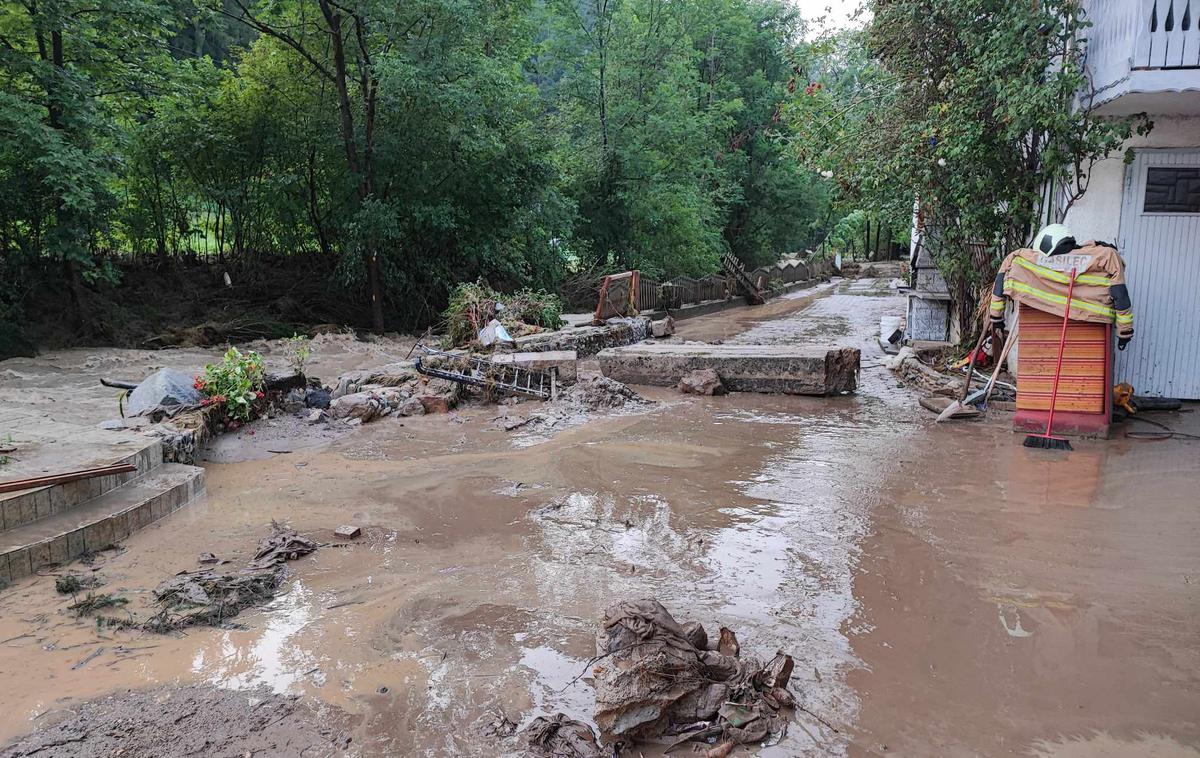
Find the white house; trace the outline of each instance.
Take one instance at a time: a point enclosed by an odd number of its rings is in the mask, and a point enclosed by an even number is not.
[[[1124,352],[1117,353],[1114,379],[1131,383],[1138,394],[1200,400],[1200,236],[1200,0],[1086,0],[1083,4],[1093,25],[1088,31],[1087,67],[1095,92],[1082,95],[1100,116],[1146,113],[1155,124],[1149,135],[1132,139],[1125,147],[1134,149],[1134,160],[1127,166],[1123,150],[1094,165],[1086,191],[1067,211],[1063,220],[1079,239],[1114,241],[1125,260],[1128,285],[1134,303],[1135,338]]]

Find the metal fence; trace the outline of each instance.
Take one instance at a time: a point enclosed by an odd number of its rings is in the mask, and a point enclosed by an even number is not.
[[[679,308],[704,302],[731,299],[739,294],[733,280],[723,275],[713,275],[703,278],[677,277],[662,283],[644,276],[639,278],[636,305],[640,311],[654,311]],[[817,278],[827,277],[833,273],[833,266],[830,260],[808,261],[789,259],[770,266],[766,266],[748,272],[753,281],[762,283],[765,290],[777,284],[781,286]]]

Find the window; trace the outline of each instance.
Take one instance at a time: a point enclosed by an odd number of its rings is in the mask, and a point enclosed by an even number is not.
[[[1147,174],[1143,213],[1200,213],[1200,167],[1174,168],[1150,167]]]

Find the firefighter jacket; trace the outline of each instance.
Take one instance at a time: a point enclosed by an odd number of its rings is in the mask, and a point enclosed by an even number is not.
[[[1126,339],[1132,337],[1134,331],[1131,300],[1125,283],[1123,261],[1114,246],[1092,242],[1060,254],[1048,255],[1032,249],[1019,249],[1009,254],[1002,264],[996,278],[990,305],[990,315],[994,322],[1003,320],[1006,297],[1034,308],[1060,316],[1064,314],[1071,269],[1077,270],[1069,317],[1073,320],[1116,324],[1117,336]]]

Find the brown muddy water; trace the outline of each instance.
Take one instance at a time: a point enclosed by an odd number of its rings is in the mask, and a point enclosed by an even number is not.
[[[244,560],[275,518],[325,542],[339,523],[362,524],[366,534],[346,547],[326,547],[292,564],[284,592],[266,607],[241,614],[238,629],[192,629],[179,637],[125,633],[74,620],[49,576],[22,580],[0,596],[0,744],[54,722],[78,701],[133,689],[195,685],[301,696],[362,755],[502,755],[517,744],[484,735],[499,711],[521,724],[556,710],[589,721],[593,699],[585,673],[602,609],[623,598],[657,597],[680,620],[734,628],[746,652],[768,657],[781,648],[797,658],[792,687],[802,704],[785,741],[755,755],[894,755],[1183,756],[1200,746],[1200,509],[1196,508],[1200,446],[1189,442],[1081,441],[1068,456],[1024,449],[1004,418],[936,427],[880,362],[873,342],[880,316],[903,312],[903,301],[880,282],[862,281],[786,297],[760,309],[742,309],[681,322],[679,337],[755,343],[808,342],[862,345],[866,367],[856,396],[823,399],[742,394],[705,399],[646,389],[657,404],[534,439],[495,428],[495,408],[472,408],[454,415],[383,421],[267,459],[207,464],[208,497],[148,527],[97,560],[107,590],[131,598],[130,612],[143,613],[154,585],[208,553]],[[36,362],[11,369],[36,374]]]

